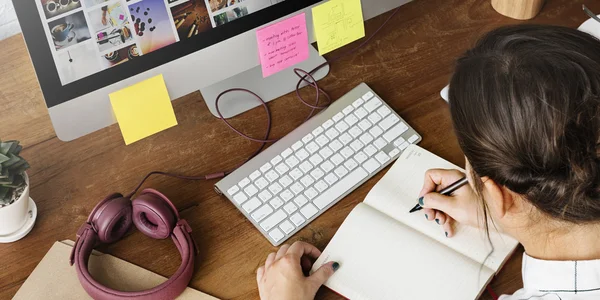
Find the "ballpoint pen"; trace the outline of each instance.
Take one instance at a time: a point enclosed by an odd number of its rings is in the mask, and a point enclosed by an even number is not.
[[[442,195],[448,196],[461,187],[468,183],[468,181],[467,177],[464,177],[453,183],[439,192]],[[422,197],[420,198],[419,199],[419,203],[413,208],[408,213],[412,213],[420,210],[424,208],[421,205],[423,197]]]

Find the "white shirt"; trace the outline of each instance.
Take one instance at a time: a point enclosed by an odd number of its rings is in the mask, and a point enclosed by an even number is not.
[[[524,287],[512,295],[506,295],[500,296],[499,300],[583,300],[600,299],[600,260],[578,261],[548,261],[536,259],[524,254],[522,265],[522,274]]]

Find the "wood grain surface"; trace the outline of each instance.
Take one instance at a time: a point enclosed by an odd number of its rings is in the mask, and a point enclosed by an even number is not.
[[[23,240],[10,244],[0,244],[0,299],[11,298],[55,241],[75,238],[76,231],[96,204],[111,192],[128,193],[148,171],[159,170],[195,175],[205,174],[231,168],[247,157],[258,145],[236,135],[210,113],[199,93],[193,93],[174,101],[174,108],[180,125],[129,146],[125,146],[118,127],[114,125],[66,144],[56,138],[22,36],[18,35],[0,42],[0,139],[20,139],[24,145],[23,156],[30,161],[31,195],[38,205],[39,215],[33,231]],[[380,95],[424,137],[421,146],[456,164],[464,165],[464,160],[452,130],[447,104],[440,98],[439,92],[447,83],[456,57],[471,46],[482,33],[502,25],[523,23],[497,14],[488,0],[418,0],[402,7],[395,17],[370,44],[359,51],[332,64],[330,75],[320,83],[335,100],[360,83],[365,82]],[[171,198],[194,229],[193,234],[201,249],[191,287],[225,299],[258,299],[254,272],[264,261],[269,252],[276,250],[227,199],[217,196],[213,190],[213,182],[191,182],[155,176],[144,185],[158,189]],[[170,240],[155,241],[134,230],[128,236],[118,243],[99,247],[104,251],[165,276],[170,276],[180,264],[177,251]],[[323,249],[351,210],[383,175],[383,171],[363,185],[293,237],[289,242],[304,240]],[[577,28],[587,18],[580,8],[584,1],[564,0],[548,0],[540,14],[528,23],[554,24]],[[309,110],[291,94],[269,104],[273,115],[272,137],[282,136],[300,124]],[[522,249],[519,249],[493,282],[491,287],[498,293],[512,293],[522,286],[520,270]],[[257,108],[231,120],[234,125],[256,136],[262,135],[266,122],[264,110]],[[382,24],[389,13],[367,22],[366,31],[369,35]],[[316,299],[341,299],[336,294],[321,288]],[[585,1],[592,11],[600,11],[600,1]],[[351,46],[329,54],[328,59],[340,54]],[[309,89],[304,89],[304,95],[313,95]],[[492,299],[486,292],[481,299]]]

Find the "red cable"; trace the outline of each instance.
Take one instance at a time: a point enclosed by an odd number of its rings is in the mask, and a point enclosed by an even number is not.
[[[493,300],[498,300],[499,298],[496,293],[492,290],[492,288],[488,285],[486,288],[487,292],[489,293]]]

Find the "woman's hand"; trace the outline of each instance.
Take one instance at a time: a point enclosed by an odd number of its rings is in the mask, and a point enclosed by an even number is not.
[[[330,262],[320,267],[316,272],[309,276],[305,276],[304,272],[308,273],[312,264],[310,259],[316,259],[321,253],[315,246],[302,242],[295,242],[292,246],[286,245],[281,246],[278,252],[269,254],[264,265],[257,270],[257,281],[261,300],[285,299],[298,300],[313,300],[317,291],[338,268],[339,264]]]
[[[442,195],[436,192],[448,186],[465,176],[466,175],[457,170],[431,169],[426,172],[425,176],[424,185],[419,195],[419,203],[424,208],[423,212],[428,220],[437,222],[443,229],[447,237],[452,237],[454,233],[453,222],[457,222],[479,228],[478,215],[481,205],[476,194],[469,183],[455,191],[449,196]]]

